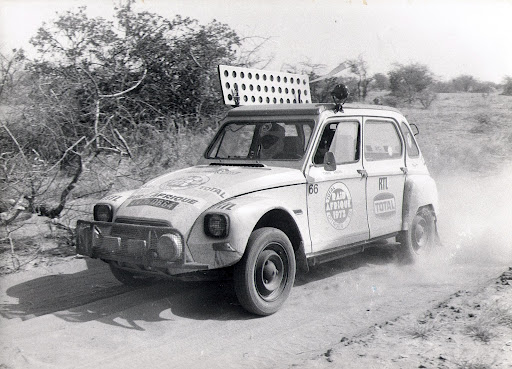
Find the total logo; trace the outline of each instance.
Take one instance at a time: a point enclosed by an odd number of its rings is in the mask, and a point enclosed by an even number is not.
[[[376,216],[382,218],[391,217],[395,215],[396,211],[396,201],[394,195],[390,193],[381,193],[374,197],[373,203],[374,205],[374,212]]]
[[[346,228],[350,224],[353,212],[352,199],[350,192],[345,184],[339,182],[332,185],[326,193],[325,202],[325,213],[330,224],[336,229],[341,230]]]

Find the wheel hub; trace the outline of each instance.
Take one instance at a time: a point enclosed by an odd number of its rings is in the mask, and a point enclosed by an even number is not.
[[[263,278],[265,283],[267,284],[273,280],[276,276],[278,274],[278,270],[276,266],[272,261],[268,260],[267,260],[263,268]]]
[[[413,247],[417,250],[426,247],[429,241],[428,225],[424,219],[421,219],[415,226],[413,232],[413,236],[414,238],[413,243]]]
[[[258,258],[257,265],[255,272],[255,281],[258,292],[264,299],[271,299],[274,294],[279,294],[280,289],[282,289],[283,282],[285,277],[284,272],[285,267],[284,262],[280,255],[276,251],[267,249],[261,252]]]

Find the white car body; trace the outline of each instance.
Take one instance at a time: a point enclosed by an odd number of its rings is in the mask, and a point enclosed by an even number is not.
[[[284,160],[249,158],[208,158],[211,146],[196,166],[162,175],[136,190],[107,196],[98,203],[110,206],[113,213],[111,222],[79,221],[77,228],[78,232],[77,253],[115,264],[118,268],[138,273],[172,277],[230,267],[237,264],[245,253],[251,234],[261,227],[271,227],[282,231],[290,240],[298,268],[305,270],[317,263],[362,251],[376,240],[405,237],[419,209],[427,209],[434,216],[439,212],[436,186],[428,171],[409,124],[401,113],[393,108],[369,105],[346,105],[338,112],[333,104],[284,104],[233,108],[224,119],[224,124],[267,124],[278,122],[285,127],[287,122],[306,122],[308,126],[296,126],[307,132],[309,137],[302,135],[303,153],[300,157]],[[166,260],[160,257],[156,246],[157,238],[169,230],[181,237],[181,251],[177,260]],[[214,238],[205,233],[204,217],[210,213],[221,214],[229,220],[229,231],[226,237]],[[318,155],[324,139],[332,130],[334,134],[330,146],[336,160],[344,155],[351,158],[331,165],[319,162]],[[355,147],[355,153],[333,147],[335,139],[340,147]],[[371,145],[379,138],[394,145]],[[356,136],[343,135],[342,128]]]

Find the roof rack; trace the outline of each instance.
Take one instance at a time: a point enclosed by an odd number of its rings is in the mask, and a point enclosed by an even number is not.
[[[284,72],[278,72],[247,68],[222,65],[219,65],[218,68],[224,103],[231,106],[250,105],[281,104],[291,104],[310,103],[311,99],[309,83],[309,76]]]

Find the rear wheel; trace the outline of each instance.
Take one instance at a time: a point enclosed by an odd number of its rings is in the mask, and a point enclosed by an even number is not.
[[[115,265],[111,263],[109,263],[110,268],[112,273],[117,280],[122,283],[129,286],[143,286],[151,284],[155,281],[155,278],[141,274],[135,273],[122,269]]]
[[[413,219],[408,231],[403,234],[400,240],[400,258],[402,262],[409,263],[413,262],[421,255],[426,254],[432,251],[436,244],[436,232],[435,217],[432,211],[427,208],[421,208]]]
[[[240,262],[234,268],[234,279],[235,291],[242,306],[248,311],[258,315],[269,315],[275,313],[282,305],[289,295],[295,279],[296,266],[293,248],[287,236],[281,231],[274,228],[267,227],[256,230],[252,233],[249,239],[247,248]]]

